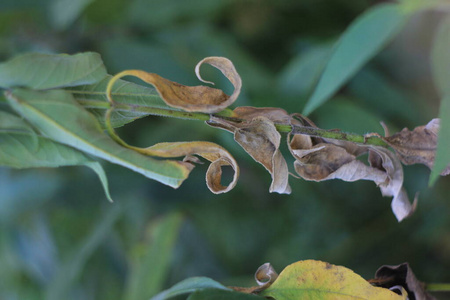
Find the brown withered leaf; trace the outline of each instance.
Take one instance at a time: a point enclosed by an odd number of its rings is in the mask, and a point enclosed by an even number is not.
[[[232,189],[236,185],[239,175],[239,168],[236,161],[227,150],[216,144],[209,142],[204,142],[199,141],[195,142],[183,142],[159,143],[147,148],[140,148],[132,147],[137,151],[146,155],[168,158],[186,156],[184,161],[191,162],[198,162],[198,159],[191,155],[198,155],[210,161],[211,163],[206,173],[206,182],[208,187],[213,193],[218,194],[227,192]],[[227,186],[223,186],[221,183],[223,166],[231,166],[234,171],[233,181]]]
[[[212,113],[220,111],[232,104],[238,98],[242,86],[242,82],[240,77],[231,61],[224,57],[207,57],[198,63],[195,69],[197,77],[203,82],[213,84],[213,83],[202,79],[199,72],[201,64],[209,64],[220,70],[234,86],[234,91],[231,96],[226,95],[222,90],[205,86],[186,86],[166,79],[154,73],[149,73],[139,70],[127,70],[119,73],[113,77],[108,85],[108,97],[111,99],[110,91],[114,82],[120,78],[126,76],[134,76],[154,86],[167,105],[187,111],[194,112],[199,112]]]
[[[284,194],[289,194],[291,189],[288,183],[289,174],[287,164],[279,149],[280,145],[281,135],[277,130],[272,120],[264,116],[260,115],[240,123],[237,123],[213,117],[207,123],[212,126],[221,128],[230,131],[234,133],[234,138],[254,160],[260,163],[268,170],[272,177],[272,182],[269,191]],[[254,116],[254,112],[248,114],[249,118]],[[262,109],[259,113],[263,113]],[[238,115],[241,117],[244,115]]]
[[[438,133],[440,125],[440,120],[436,118],[432,120],[426,125],[417,127],[412,131],[405,128],[401,131],[391,136],[387,136],[383,138],[396,152],[403,163],[407,165],[416,164],[423,164],[432,169],[434,163],[437,146],[438,137]],[[450,165],[440,174],[444,176],[450,174]]]
[[[242,106],[234,109],[234,114],[240,118],[246,120],[251,120],[257,117],[262,116],[266,118],[275,123],[289,123],[291,118],[285,110],[279,108],[267,107],[260,107]]]
[[[394,153],[385,148],[359,144],[343,141],[337,141],[329,139],[324,139],[312,138],[308,136],[299,134],[288,137],[288,145],[291,152],[296,160],[294,163],[295,170],[303,179],[313,181],[320,181],[334,179],[340,179],[345,181],[368,180],[374,181],[379,187],[384,196],[393,196],[391,206],[394,214],[399,221],[410,215],[415,209],[416,205],[416,201],[411,205],[407,195],[402,187],[403,183],[403,171],[401,163]],[[369,152],[369,166],[358,160],[357,156]]]
[[[399,265],[393,266],[389,265],[385,265],[381,267],[376,271],[374,279],[368,281],[377,286],[387,288],[391,288],[397,286],[402,286],[408,292],[409,299],[426,300],[433,300],[436,298],[431,295],[425,291],[425,285],[417,279],[408,263],[404,263]]]
[[[417,198],[415,199],[413,204],[411,204],[406,192],[403,187],[403,169],[401,164],[397,157],[394,153],[383,147],[369,146],[370,149],[369,154],[369,162],[371,166],[377,169],[385,171],[389,179],[384,182],[377,182],[381,191],[383,196],[392,196],[393,198],[391,206],[393,212],[399,222],[412,214],[415,210],[417,203]]]
[[[275,270],[270,263],[265,263],[259,267],[255,273],[254,277],[256,282],[257,282],[258,286],[250,287],[229,287],[236,291],[249,294],[258,293],[269,287],[278,277],[278,273]]]
[[[382,171],[366,165],[360,161],[353,155],[349,153],[343,148],[333,144],[322,143],[312,146],[312,142],[306,136],[300,135],[294,135],[290,141],[289,146],[290,151],[296,159],[294,163],[295,170],[303,179],[313,181],[320,181],[332,179],[340,179],[346,181],[369,180],[377,182],[384,182],[387,177],[386,173]]]

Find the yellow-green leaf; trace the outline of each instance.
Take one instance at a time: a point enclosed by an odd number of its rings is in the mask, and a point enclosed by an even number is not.
[[[401,296],[387,289],[372,286],[372,285],[351,270],[341,266],[337,266],[324,262],[312,260],[306,260],[297,262],[286,267],[281,273],[275,282],[268,288],[259,294],[266,297],[271,297],[277,300],[298,300],[312,299],[316,300],[347,299],[388,300],[395,300],[406,299],[407,295]]]

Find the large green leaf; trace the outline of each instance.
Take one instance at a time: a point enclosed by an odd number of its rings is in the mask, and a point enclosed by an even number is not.
[[[208,289],[213,289],[230,290],[230,289],[215,281],[209,278],[203,277],[193,277],[184,280],[178,283],[169,289],[166,290],[151,298],[151,300],[162,300],[169,299],[173,297],[185,294],[191,293]]]
[[[148,241],[145,245],[139,245],[146,251],[134,259],[131,270],[124,299],[133,300],[147,299],[160,291],[168,273],[173,250],[179,231],[182,219],[181,214],[174,213],[152,223],[150,227],[150,234]]]
[[[38,136],[30,126],[23,120],[13,115],[6,112],[0,111],[0,165],[15,168],[52,167],[69,166],[84,165],[95,171],[99,177],[103,185],[107,198],[111,200],[108,187],[108,182],[103,169],[100,164],[83,153],[73,148],[53,141],[43,136]]]
[[[326,101],[341,87],[365,64],[381,50],[399,31],[407,19],[407,15],[401,12],[398,6],[394,4],[383,4],[374,7],[356,19],[344,33],[339,40],[328,62],[312,95],[306,105],[303,112],[305,114],[309,114]]]
[[[432,51],[432,70],[435,83],[442,96],[439,114],[440,120],[440,127],[438,139],[438,147],[436,151],[436,156],[434,165],[430,176],[429,183],[431,185],[436,181],[439,175],[450,163],[450,79],[450,17],[447,17],[440,26],[434,40]]]
[[[121,214],[121,207],[117,204],[112,204],[112,205],[99,220],[91,232],[80,244],[73,247],[71,254],[66,257],[53,277],[47,287],[45,299],[51,300],[68,299],[70,290],[78,280],[84,268],[86,263],[91,256],[102,244],[106,237],[111,233],[113,226],[117,221]]]
[[[62,90],[36,91],[18,89],[7,93],[7,100],[13,108],[47,136],[54,140],[90,154],[120,165],[142,174],[147,177],[173,187],[178,187],[190,172],[190,165],[182,162],[166,160],[157,160],[120,146],[104,133],[96,119],[79,104],[74,99],[70,93]]]
[[[122,80],[118,80],[114,85],[112,91],[112,97],[115,102],[119,103],[130,104],[134,107],[150,107],[169,108],[160,97],[154,88],[147,87]],[[75,99],[96,116],[101,123],[104,122],[104,114],[109,105],[106,95],[106,87],[112,76],[108,75],[98,82],[94,84],[67,88],[66,90],[72,93]],[[118,127],[124,125],[148,114],[144,112],[130,111],[122,111],[118,109],[111,114],[111,123],[113,127]]]
[[[99,54],[91,52],[86,52],[73,55],[61,54],[56,55],[37,53],[31,53],[20,55],[0,64],[0,87],[6,88],[19,87],[26,87],[36,89],[46,89],[91,84],[103,79],[106,75],[106,70]]]

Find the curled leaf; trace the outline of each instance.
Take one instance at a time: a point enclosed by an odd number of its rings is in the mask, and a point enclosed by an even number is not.
[[[258,268],[254,276],[258,286],[248,287],[229,287],[233,289],[233,290],[248,294],[253,294],[258,293],[269,287],[278,277],[278,273],[274,269],[270,263],[265,263]]]
[[[272,182],[269,191],[285,194],[289,194],[291,191],[288,181],[289,174],[287,164],[279,149],[281,137],[274,124],[271,120],[264,116],[258,116],[242,123],[237,123],[213,117],[211,119],[208,124],[215,127],[219,127],[234,133],[234,138],[254,160],[260,163],[268,170],[272,177]]]
[[[297,173],[305,180],[320,181],[332,179],[340,179],[345,181],[370,180],[377,182],[383,182],[386,178],[386,173],[366,165],[360,161],[353,155],[349,153],[343,148],[332,144],[320,143],[311,148],[301,148],[302,144],[298,142],[301,138],[304,143],[304,137],[297,135],[291,141],[289,145],[292,153],[296,159],[294,166]]]
[[[111,91],[114,83],[119,79],[125,76],[134,76],[154,86],[165,103],[172,107],[192,112],[199,112],[212,113],[220,111],[232,104],[236,100],[240,93],[242,82],[240,77],[231,61],[223,57],[207,57],[198,63],[195,69],[197,77],[202,81],[208,83],[213,83],[201,79],[199,68],[203,63],[209,64],[220,70],[230,81],[234,87],[234,92],[230,97],[221,90],[205,86],[186,86],[166,79],[154,73],[148,73],[144,71],[136,70],[127,70],[119,73],[112,78],[108,85],[107,90],[108,99],[112,102],[111,95]]]
[[[440,120],[436,118],[432,120],[426,125],[416,127],[412,132],[406,128],[394,135],[383,138],[396,152],[403,163],[407,165],[416,164],[423,164],[432,169],[434,162],[437,148],[438,134],[440,126]],[[441,175],[446,175],[450,174],[450,164],[441,173]]]
[[[408,263],[404,263],[399,265],[394,266],[390,265],[385,265],[381,267],[376,271],[374,279],[369,281],[374,283],[377,287],[378,286],[386,288],[391,288],[395,286],[400,286],[404,288],[410,296],[416,299],[432,300],[436,299],[425,291],[425,284],[421,282],[417,279]]]
[[[370,146],[369,161],[371,166],[380,170],[384,170],[388,176],[388,180],[378,183],[383,196],[394,196],[391,205],[393,212],[399,222],[413,213],[416,207],[417,199],[411,204],[405,191],[402,186],[403,184],[403,167],[395,154],[387,149],[382,147]]]
[[[275,270],[270,263],[265,263],[258,268],[255,274],[255,279],[258,285],[262,287],[266,287],[271,284],[278,278],[278,274]]]
[[[191,156],[195,154],[203,157],[211,162],[211,163],[206,173],[206,182],[208,187],[213,193],[218,194],[227,192],[232,189],[236,185],[239,175],[239,168],[235,160],[228,151],[216,144],[209,142],[195,141],[197,142],[185,142],[159,143],[153,146],[146,148],[132,148],[139,152],[146,155],[168,158],[186,156],[185,161],[194,162],[199,162],[196,158]],[[227,186],[223,186],[221,183],[222,173],[222,166],[231,166],[234,171],[233,181]]]
[[[402,296],[396,294],[388,289],[373,286],[364,279],[351,270],[341,266],[336,266],[322,261],[307,260],[297,262],[286,267],[271,286],[261,292],[259,295],[266,297],[270,297],[278,300],[305,299],[378,299],[386,300],[390,299],[394,300],[407,299],[406,293]]]
[[[406,193],[402,187],[403,183],[403,171],[401,163],[395,154],[387,149],[382,147],[361,145],[355,143],[313,138],[309,136],[298,134],[288,138],[289,144],[289,149],[296,160],[294,163],[295,170],[304,180],[319,181],[334,179],[340,179],[346,181],[369,180],[373,181],[379,186],[383,196],[392,196],[393,198],[391,205],[394,215],[400,221],[413,213],[417,203],[411,204]],[[369,152],[369,165],[364,164],[363,161],[357,160],[357,156]]]

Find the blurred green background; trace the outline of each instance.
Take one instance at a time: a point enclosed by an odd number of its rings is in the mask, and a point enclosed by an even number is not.
[[[123,168],[105,163],[114,203],[107,202],[98,179],[90,169],[78,167],[51,169],[16,170],[0,168],[0,299],[144,299],[190,276],[208,276],[229,285],[253,285],[253,273],[262,263],[271,262],[277,271],[298,260],[315,259],[346,266],[369,280],[380,265],[409,262],[419,279],[426,282],[450,282],[450,178],[441,178],[433,188],[427,188],[429,170],[424,166],[405,166],[405,186],[411,198],[420,191],[418,211],[399,225],[390,209],[390,198],[384,198],[372,182],[345,183],[337,181],[314,183],[291,178],[292,195],[269,194],[270,175],[235,143],[229,133],[211,128],[200,122],[149,117],[120,128],[120,134],[133,145],[146,146],[165,141],[206,140],[221,144],[235,156],[241,168],[241,176],[236,189],[224,195],[213,195],[207,188],[203,178],[208,165],[198,165],[188,180],[176,191]],[[0,5],[0,62],[20,53],[34,51],[52,53],[100,52],[110,74],[126,69],[143,69],[187,85],[198,85],[192,68],[205,56],[226,56],[233,61],[243,80],[243,92],[235,105],[284,107],[290,113],[301,112],[336,39],[356,17],[373,5],[384,1],[318,0],[190,0],[1,0]],[[333,98],[310,116],[319,127],[360,133],[383,132],[378,121],[384,121],[392,132],[425,124],[437,115],[439,101],[430,73],[429,61],[431,41],[444,12],[426,12],[414,16],[393,43],[365,67]],[[231,86],[215,72],[208,70],[206,78],[216,78],[219,87],[229,91]]]

